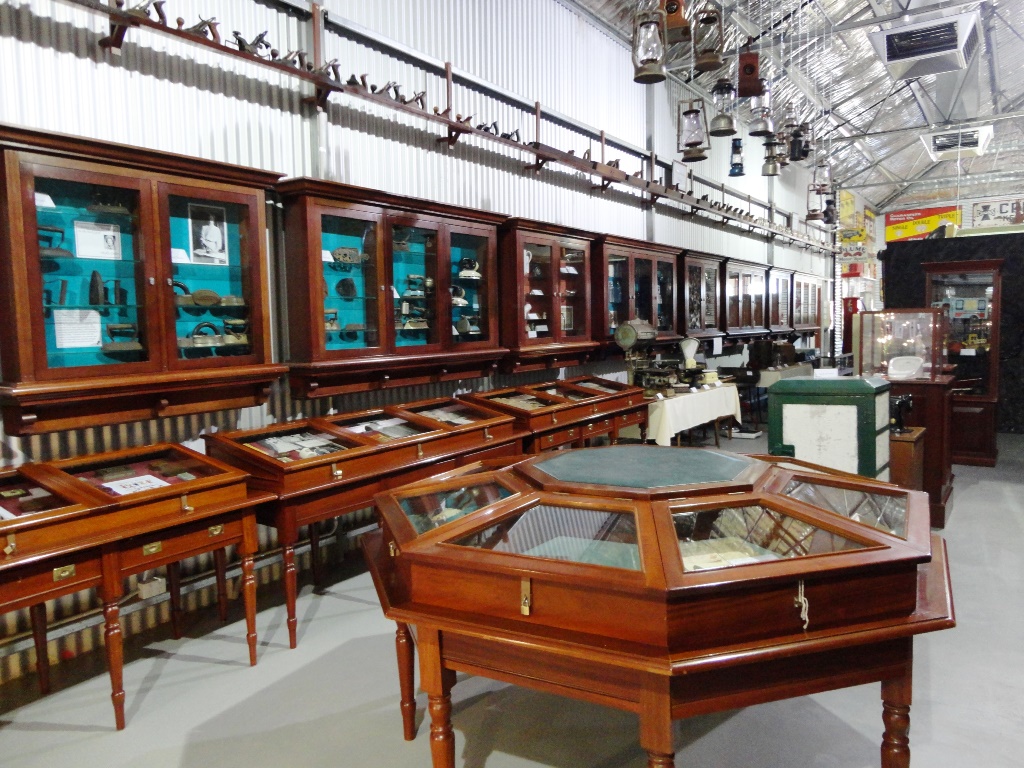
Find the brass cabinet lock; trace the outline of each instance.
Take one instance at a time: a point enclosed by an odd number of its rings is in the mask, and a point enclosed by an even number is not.
[[[156,541],[143,545],[142,550],[142,554],[145,556],[151,556],[160,553],[162,550],[162,541]]]
[[[220,536],[224,531],[224,524],[216,524],[208,528],[208,536],[213,537]]]
[[[388,542],[388,547],[389,553],[392,558],[398,556],[399,550],[395,541],[392,540]]]
[[[343,476],[343,470],[338,469],[337,462],[330,464],[331,470],[331,474],[333,478],[337,479],[341,479]]]
[[[488,428],[483,429],[483,436],[486,441],[489,441],[494,439],[492,434],[490,433]]]
[[[53,581],[57,582],[76,576],[76,567],[74,564],[70,564],[53,569]]]
[[[532,601],[532,595],[531,580],[528,578],[523,578],[521,581],[520,610],[522,615],[527,616],[531,615]]]
[[[419,458],[423,458],[424,454],[423,448],[422,444],[418,444],[417,447],[417,457]]]
[[[188,499],[188,495],[184,494],[181,498],[181,511],[185,513],[190,513],[194,511],[194,506],[190,505]]]

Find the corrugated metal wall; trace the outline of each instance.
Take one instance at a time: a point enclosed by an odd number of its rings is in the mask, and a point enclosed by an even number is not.
[[[591,178],[555,166],[525,174],[530,156],[476,139],[461,139],[452,149],[437,141],[437,127],[347,96],[334,97],[327,112],[319,115],[302,101],[311,88],[301,80],[144,30],[130,30],[119,57],[97,46],[109,26],[99,15],[58,0],[0,0],[0,121],[276,171],[292,176],[312,175],[397,193],[637,238],[652,234],[659,242],[765,262],[771,253],[765,241],[694,224],[674,210],[646,211],[629,191],[593,192]],[[453,110],[506,132],[519,128],[521,138],[600,157],[599,142],[583,132],[545,119],[537,137],[530,103],[534,103],[637,147],[652,146],[667,159],[675,153],[675,104],[683,89],[674,84],[654,89],[651,125],[645,88],[632,83],[629,50],[599,27],[556,0],[520,0],[511,4],[480,0],[332,0],[322,5],[342,27],[349,21],[408,48],[412,54],[401,59],[355,35],[327,34],[325,58],[338,58],[343,74],[366,73],[375,85],[397,80],[406,95],[426,89],[427,107],[444,106],[444,77],[416,61],[421,55],[445,62],[517,98],[503,99],[461,83],[454,88]],[[203,431],[258,426],[275,421],[450,394],[458,383],[439,386],[404,388],[313,402],[292,400],[283,386],[275,387],[267,406],[25,438],[0,435],[3,464],[15,464],[163,441],[183,442],[200,448]],[[167,6],[172,25],[178,15],[189,25],[215,14],[225,41],[235,29],[250,39],[263,30],[278,50],[313,49],[309,20],[251,0],[175,0]],[[772,192],[760,175],[761,148],[748,140],[748,177],[729,184],[766,201]],[[717,138],[713,155],[696,172],[716,181],[727,180],[727,140]],[[59,620],[94,605],[92,595],[82,594],[49,605],[50,619]],[[15,653],[2,660],[0,681],[21,674],[30,656]],[[95,631],[63,639],[62,646],[78,651],[100,642]],[[27,629],[25,615],[5,616],[2,631],[8,638]],[[623,169],[640,169],[638,156],[609,147],[606,160],[621,158]],[[509,384],[513,379],[500,377],[462,383],[483,389]],[[156,609],[139,612],[132,623],[149,626],[161,616]],[[517,377],[516,382],[541,380],[556,374],[541,373]],[[277,545],[269,531],[260,531],[264,550]],[[209,566],[201,558],[187,569],[195,575]],[[209,601],[208,589],[190,599]]]

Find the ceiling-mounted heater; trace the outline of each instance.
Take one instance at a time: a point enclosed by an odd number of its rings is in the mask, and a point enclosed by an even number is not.
[[[959,157],[979,156],[984,154],[993,137],[993,125],[983,125],[969,128],[940,131],[922,135],[921,138],[932,161],[957,159]]]
[[[965,69],[972,61],[980,40],[978,12],[945,16],[915,23],[903,24],[871,33],[869,37],[877,53],[894,79],[903,80]]]

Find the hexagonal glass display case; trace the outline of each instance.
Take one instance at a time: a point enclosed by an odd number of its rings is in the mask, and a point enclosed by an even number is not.
[[[446,706],[454,671],[465,671],[636,711],[641,715],[641,740],[654,766],[671,765],[671,719],[866,681],[882,681],[885,706],[909,694],[911,637],[954,624],[942,540],[930,535],[927,495],[799,463],[771,461],[714,450],[619,445],[543,454],[500,468],[471,466],[377,495],[382,531],[365,538],[364,549],[386,614],[397,621],[406,736],[411,738],[412,678],[408,625],[417,626],[424,685],[430,697],[433,766],[450,766]]]

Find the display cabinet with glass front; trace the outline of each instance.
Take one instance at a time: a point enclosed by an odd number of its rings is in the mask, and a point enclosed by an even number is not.
[[[266,398],[270,383],[287,369],[272,363],[267,323],[269,305],[265,257],[264,187],[272,186],[279,175],[127,147],[5,128],[0,129],[0,148],[6,183],[2,202],[9,223],[3,238],[4,280],[0,281],[0,319],[8,330],[0,339],[4,385],[0,390],[6,432],[26,434],[258,404]]]
[[[797,273],[793,278],[793,310],[792,323],[795,330],[802,332],[818,332],[821,327],[822,282],[820,278]]]
[[[979,260],[975,261],[923,263],[926,279],[926,296],[930,307],[940,310],[944,315],[946,335],[943,339],[948,363],[954,367],[955,377],[951,423],[953,463],[994,466],[997,459],[996,433],[998,422],[999,389],[1001,283],[1002,260]]]
[[[293,394],[300,397],[322,397],[343,392],[486,375],[507,352],[498,342],[497,263],[497,226],[501,216],[311,179],[294,179],[277,185],[286,207],[289,312],[290,376]]]
[[[777,269],[771,266],[768,273],[768,328],[775,333],[787,333],[794,329],[792,320],[790,303],[792,293],[793,275],[792,271]]]
[[[0,552],[0,612],[30,607],[40,683],[44,693],[48,685],[45,600],[96,587],[103,603],[104,633],[117,729],[125,728],[124,693],[122,686],[122,651],[119,613],[126,577],[165,566],[170,597],[171,620],[175,638],[183,635],[179,560],[213,552],[221,620],[227,618],[226,547],[234,547],[240,560],[250,665],[256,663],[254,554],[258,546],[254,508],[271,500],[274,495],[247,489],[245,473],[213,458],[177,445],[158,445],[35,464],[24,464],[16,470],[0,470],[0,535],[6,546]]]
[[[593,235],[579,231],[533,221],[514,219],[506,222],[501,228],[502,272],[502,342],[511,352],[507,367],[511,372],[549,367],[557,362],[559,367],[585,361],[598,346],[591,336],[591,243]],[[628,283],[622,289],[628,293]]]
[[[428,697],[433,768],[454,767],[450,696],[457,669],[636,712],[640,718],[640,741],[651,766],[673,765],[672,719],[850,685],[881,681],[885,728],[885,768],[907,766],[913,635],[955,625],[943,541],[929,532],[926,495],[873,481],[705,449],[667,449],[651,446],[612,446],[540,455],[502,470],[467,469],[377,494],[381,530],[363,539],[364,552],[386,615],[396,621],[403,719],[407,739],[414,736],[415,695],[410,625],[416,626],[423,685]]]
[[[720,276],[722,267],[722,260],[689,252],[683,259],[683,290],[680,299],[680,315],[685,318],[686,335],[695,338],[706,338],[725,335],[721,327],[722,316],[721,309],[722,293]]]
[[[728,336],[741,337],[767,333],[765,306],[766,284],[766,268],[726,258],[724,269],[725,275],[724,307],[725,311],[725,325]]]
[[[678,249],[651,243],[606,235],[598,239],[592,263],[594,294],[592,323],[596,340],[611,347],[615,331],[620,324],[633,319],[644,320],[657,330],[659,340],[672,341],[681,338],[677,332],[675,286]]]
[[[883,374],[891,380],[933,379],[943,374],[946,361],[945,343],[947,320],[940,309],[890,309],[880,311],[864,312],[854,315],[854,370],[861,375]]]

